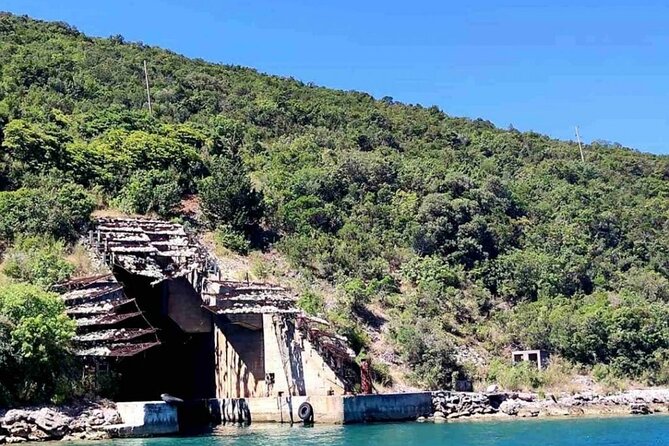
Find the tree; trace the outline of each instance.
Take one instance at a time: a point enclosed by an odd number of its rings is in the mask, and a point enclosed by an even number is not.
[[[79,236],[81,230],[89,220],[90,215],[94,208],[94,202],[91,196],[82,186],[67,182],[58,184],[54,178],[41,178],[42,183],[37,187],[26,187],[13,191],[0,192],[0,239],[7,241],[20,234],[31,235],[51,235],[55,237],[72,240]]]
[[[211,227],[227,224],[236,230],[248,230],[257,224],[262,214],[261,195],[255,191],[244,166],[239,159],[220,156],[215,156],[210,163],[210,176],[201,180],[198,186],[203,214]]]
[[[0,334],[9,338],[0,337],[0,361],[0,381],[14,402],[46,401],[55,395],[59,382],[65,379],[69,360],[70,341],[74,335],[76,325],[65,313],[64,303],[58,295],[44,291],[37,286],[25,284],[13,284],[0,287]],[[2,354],[8,351],[12,350],[10,355]]]
[[[177,213],[183,191],[178,182],[179,176],[175,170],[162,171],[155,170],[137,172],[123,188],[115,199],[115,204],[127,212],[145,214],[154,212],[163,217],[169,217]]]
[[[4,136],[1,144],[3,169],[14,183],[18,183],[26,174],[61,166],[65,162],[64,157],[66,153],[63,149],[63,145],[56,134],[48,131],[41,126],[21,119],[10,120],[3,130]]]

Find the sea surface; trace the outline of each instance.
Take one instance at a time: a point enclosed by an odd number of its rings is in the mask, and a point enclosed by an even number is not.
[[[226,445],[253,446],[352,446],[371,445],[394,446],[470,445],[493,446],[576,446],[580,445],[597,446],[634,446],[669,445],[669,416],[663,415],[616,418],[596,418],[549,420],[480,421],[440,424],[408,422],[404,423],[305,427],[296,425],[292,427],[284,425],[258,424],[247,427],[222,427],[209,434],[189,437],[114,440],[93,444],[109,446],[222,446]]]

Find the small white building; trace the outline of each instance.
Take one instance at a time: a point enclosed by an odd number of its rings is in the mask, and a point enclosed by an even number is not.
[[[514,364],[526,361],[536,364],[537,368],[541,370],[548,366],[549,355],[548,352],[541,350],[521,350],[517,351],[512,351],[512,360]]]

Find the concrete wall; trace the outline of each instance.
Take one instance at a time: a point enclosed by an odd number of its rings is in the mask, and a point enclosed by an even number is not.
[[[211,420],[215,423],[245,422],[256,423],[297,423],[301,422],[297,414],[299,406],[304,402],[308,402],[313,406],[315,422],[329,424],[342,424],[344,420],[342,396],[301,396],[287,397],[263,397],[243,399],[220,399],[208,401]],[[249,420],[243,415],[240,408],[247,408]]]
[[[165,435],[178,433],[179,429],[178,419],[176,407],[165,403],[161,401],[146,401],[144,402],[124,402],[116,403],[117,409],[122,419],[123,424],[109,426],[107,429],[112,436],[121,437],[141,437],[148,436]]]
[[[344,385],[334,372],[323,359],[311,343],[300,335],[292,323],[287,324],[283,339],[278,338],[274,319],[272,315],[267,314],[263,316],[265,355],[265,368],[267,373],[275,373],[275,384],[271,388],[268,396],[278,396],[280,391],[285,396],[289,395],[298,396],[325,396],[329,394],[340,395],[344,394]],[[284,366],[281,356],[282,349],[290,360]]]
[[[201,297],[195,291],[192,286],[184,277],[167,281],[167,292],[168,296],[167,305],[168,316],[185,332],[190,333],[207,333],[212,331],[212,326],[210,314],[201,308],[202,302]]]
[[[216,398],[236,398],[269,397],[305,395],[313,396],[340,395],[344,394],[344,385],[310,342],[302,337],[291,322],[278,327],[279,333],[277,337],[277,326],[271,313],[263,315],[245,315],[243,319],[228,318],[224,316],[217,317],[214,324],[216,383]],[[275,381],[271,384],[265,377],[272,373]],[[248,317],[257,316],[257,320]]]
[[[216,398],[245,398],[255,396],[264,396],[266,392],[264,380],[264,356],[262,334],[262,330],[252,330],[232,324],[226,324],[222,318],[218,318],[214,325],[215,370],[216,392]]]
[[[287,374],[281,358],[281,354],[272,315],[267,314],[262,315],[263,321],[263,331],[265,358],[265,372],[274,374],[274,384],[269,386],[266,393],[258,396],[277,396],[281,391],[285,397],[290,394],[288,381],[293,379],[289,366]]]
[[[420,392],[418,393],[401,393],[369,395],[344,396],[343,401],[344,423],[356,423],[372,421],[395,421],[416,419],[418,416],[427,415],[432,412],[432,396],[430,392]]]
[[[337,395],[343,395],[345,392],[344,383],[339,379],[335,373],[323,359],[318,352],[309,341],[303,338],[297,338],[302,350],[301,355],[303,363],[306,391],[306,395],[326,395],[330,394]]]
[[[282,423],[301,422],[297,414],[300,404],[307,402],[312,406],[314,413],[314,422],[321,424],[349,424],[353,423],[414,420],[419,416],[428,415],[432,412],[432,396],[430,392],[408,393],[369,395],[352,395],[271,397],[249,398],[243,401],[223,400],[214,400],[209,403],[216,405],[209,411],[222,415],[218,421],[225,422],[240,422],[236,408],[242,406],[248,408],[251,423],[274,422]]]

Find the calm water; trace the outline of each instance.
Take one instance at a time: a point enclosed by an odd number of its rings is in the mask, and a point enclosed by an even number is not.
[[[607,445],[634,446],[669,445],[669,416],[636,417],[593,419],[508,421],[504,422],[468,422],[444,424],[416,423],[380,424],[341,426],[319,426],[311,428],[259,424],[246,428],[228,427],[217,430],[214,434],[196,437],[117,440],[98,444],[106,446],[222,446],[227,445],[260,446],[306,446],[310,445],[329,446],[357,446],[361,445],[410,446],[452,445],[461,446],[477,445],[486,446],[571,446],[586,445],[590,446]]]

